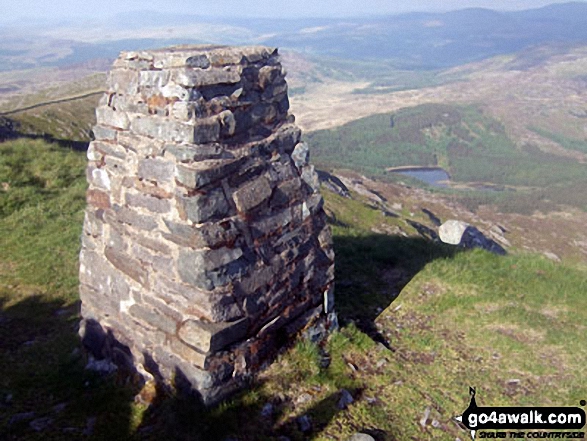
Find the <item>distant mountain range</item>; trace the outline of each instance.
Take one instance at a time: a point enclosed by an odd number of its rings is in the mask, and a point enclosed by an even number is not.
[[[121,49],[134,49],[184,43],[265,44],[321,56],[361,60],[389,60],[398,68],[413,69],[441,69],[545,44],[563,46],[587,44],[587,3],[574,2],[547,6],[539,9],[511,12],[499,12],[487,9],[473,8],[443,13],[410,13],[400,15],[350,19],[214,19],[191,15],[159,14],[147,11],[133,14],[120,14],[107,22],[85,23],[64,22],[54,28],[23,28],[21,38],[11,27],[0,31],[0,71],[27,67],[74,64],[96,58],[114,58]],[[35,36],[35,32],[44,37],[34,51],[21,42]],[[48,56],[42,51],[56,51],[56,47],[69,49],[54,56]]]
[[[278,34],[268,39],[271,44],[310,51],[320,54],[344,58],[364,59],[393,59],[400,68],[427,69],[445,68],[502,54],[515,52],[529,47],[547,44],[587,44],[587,3],[569,3],[548,6],[540,9],[517,12],[500,12],[476,8],[444,13],[413,13],[374,19],[348,20],[319,24],[314,24],[314,28]]]

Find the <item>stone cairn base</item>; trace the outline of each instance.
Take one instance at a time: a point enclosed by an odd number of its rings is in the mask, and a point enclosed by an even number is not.
[[[111,366],[125,366],[170,385],[197,391],[205,403],[214,404],[241,386],[246,379],[270,362],[276,351],[316,319],[326,325],[333,316],[334,253],[316,175],[300,132],[288,110],[287,84],[276,50],[260,47],[191,46],[141,52],[123,52],[115,62],[108,78],[108,89],[96,111],[95,141],[89,144],[87,178],[89,183],[80,257],[81,338],[93,361]]]

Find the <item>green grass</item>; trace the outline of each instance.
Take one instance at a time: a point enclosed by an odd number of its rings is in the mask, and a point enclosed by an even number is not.
[[[346,425],[379,428],[392,439],[466,439],[464,435],[451,420],[467,407],[469,385],[477,388],[479,405],[577,405],[587,394],[587,386],[581,373],[587,361],[587,338],[585,334],[587,314],[587,268],[556,264],[540,256],[526,255],[497,256],[483,251],[452,253],[430,242],[419,248],[415,239],[383,237],[371,233],[353,220],[369,219],[365,208],[345,210],[344,200],[327,197],[327,206],[337,214],[337,221],[354,222],[349,227],[334,227],[337,256],[337,300],[341,316],[352,317],[358,322],[373,317],[376,331],[388,340],[393,352],[377,346],[366,349],[366,363],[356,375],[355,381],[364,382],[363,397],[347,414],[338,416],[322,435],[338,436],[337,429]],[[411,280],[397,298],[385,297],[390,289],[381,283],[386,270],[402,268]],[[428,406],[440,426],[420,426],[420,420]],[[373,314],[369,308],[388,305],[391,299],[391,305],[380,314]],[[410,246],[402,249],[402,239]],[[372,405],[366,398],[377,398]]]
[[[2,264],[14,266],[14,270],[0,276],[9,281],[13,278],[29,285],[38,285],[74,300],[74,295],[70,291],[77,287],[77,261],[85,201],[85,158],[83,154],[41,141],[17,140],[0,144],[0,182],[4,189],[0,191],[0,247],[3,251]]]
[[[173,396],[154,388],[155,399],[149,408],[134,399],[139,389],[121,376],[102,378],[86,373],[78,339],[77,262],[85,186],[83,154],[40,141],[20,140],[0,144],[0,181],[10,184],[1,194],[0,230],[0,439],[48,440],[91,439],[99,440],[136,439],[224,440],[231,436],[240,440],[276,440],[285,435],[291,440],[345,440],[356,431],[368,431],[379,439],[394,440],[428,439],[451,440],[468,437],[451,419],[467,407],[469,385],[477,387],[479,405],[575,405],[587,395],[583,372],[586,363],[587,269],[528,255],[499,257],[481,251],[463,252],[419,238],[372,233],[375,227],[400,225],[401,219],[389,218],[358,200],[350,200],[325,192],[326,208],[332,219],[336,254],[337,309],[343,327],[321,347],[300,339],[246,390],[216,408],[206,410],[190,398]],[[342,387],[350,391],[355,400],[346,410],[336,407]],[[312,418],[312,432],[301,433],[296,418],[305,414]],[[38,433],[29,426],[31,419],[50,418],[50,427]],[[34,412],[34,416],[19,422],[9,421],[25,412]],[[429,407],[431,419],[423,428],[419,421]],[[274,406],[271,416],[260,415],[267,402]],[[408,225],[401,224],[405,231],[413,232]]]

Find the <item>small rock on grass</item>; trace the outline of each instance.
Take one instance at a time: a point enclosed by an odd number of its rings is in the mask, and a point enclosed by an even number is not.
[[[24,412],[26,413],[21,413],[13,415],[10,419],[8,424],[9,426],[24,421],[32,420],[35,416],[35,412]]]
[[[269,418],[273,415],[274,409],[273,405],[270,403],[268,403],[264,405],[261,411],[261,416],[265,418]]]
[[[430,420],[431,408],[429,407],[428,406],[425,410],[424,414],[420,421],[420,425],[423,427],[426,427],[432,421]]]
[[[83,432],[84,435],[89,436],[93,435],[95,427],[97,421],[97,417],[88,417],[86,421],[86,427]]]
[[[53,423],[53,419],[48,417],[41,417],[43,418],[38,418],[30,422],[29,426],[34,430],[37,432],[40,432],[46,430]]]
[[[371,436],[367,434],[361,433],[355,433],[355,434],[351,436],[348,440],[349,441],[375,441],[375,439]]]
[[[337,407],[341,410],[345,409],[351,404],[355,401],[354,400],[352,396],[348,390],[344,389],[342,389],[340,393],[340,397],[337,403]]]
[[[67,403],[61,403],[56,405],[52,408],[55,413],[61,413],[67,407]]]
[[[304,433],[311,431],[312,426],[310,417],[306,415],[301,416],[296,419],[299,430]]]
[[[308,402],[312,400],[312,396],[310,394],[306,393],[303,393],[295,400],[296,404],[303,404]]]

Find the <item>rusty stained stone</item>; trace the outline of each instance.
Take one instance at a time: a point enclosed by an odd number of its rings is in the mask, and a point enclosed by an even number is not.
[[[93,189],[89,189],[86,193],[86,200],[88,204],[96,208],[101,209],[109,209],[111,206],[110,200],[110,196],[106,192],[99,190]]]

